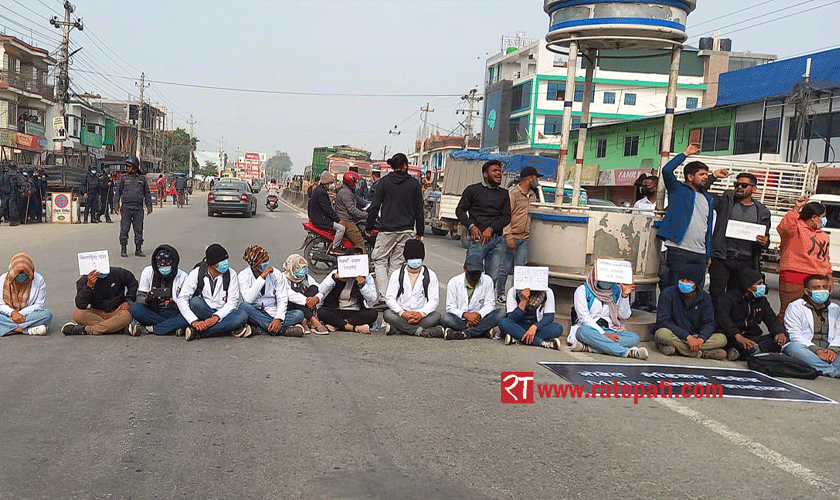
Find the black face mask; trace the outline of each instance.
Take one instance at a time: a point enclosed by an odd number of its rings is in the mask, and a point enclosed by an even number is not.
[[[654,188],[642,187],[640,190],[640,192],[643,196],[648,197],[654,194],[655,194],[656,190]]]
[[[468,282],[474,285],[477,285],[481,277],[482,273],[482,271],[470,271],[466,273],[466,274]]]

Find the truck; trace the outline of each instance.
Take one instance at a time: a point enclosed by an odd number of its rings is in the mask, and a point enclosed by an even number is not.
[[[368,151],[347,145],[328,147],[317,147],[313,149],[313,155],[311,167],[307,180],[310,181],[320,177],[321,173],[325,170],[328,157],[349,159],[369,162],[372,154]]]

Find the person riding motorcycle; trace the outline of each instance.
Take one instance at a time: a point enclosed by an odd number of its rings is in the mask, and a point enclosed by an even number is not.
[[[350,171],[343,174],[341,187],[337,190],[334,205],[334,210],[341,220],[341,224],[346,227],[346,237],[351,240],[354,246],[361,248],[366,252],[366,241],[362,233],[357,225],[357,221],[362,221],[367,219],[368,213],[358,208],[355,193],[357,184],[361,178],[357,172]]]
[[[267,189],[267,195],[270,196],[279,196],[280,193],[278,184],[276,179],[271,179],[271,180],[266,189]]]

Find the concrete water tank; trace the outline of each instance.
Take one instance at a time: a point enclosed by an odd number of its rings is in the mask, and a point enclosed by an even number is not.
[[[573,40],[587,47],[595,49],[635,49],[668,47],[673,44],[680,44],[686,40],[686,21],[689,13],[695,9],[697,0],[649,0],[645,1],[609,0],[544,0],[544,9],[550,18],[550,27],[546,38],[549,48],[556,51],[562,47],[568,47]]]

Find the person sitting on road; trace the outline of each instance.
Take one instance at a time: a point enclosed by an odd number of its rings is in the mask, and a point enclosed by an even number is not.
[[[441,323],[444,328],[444,340],[459,340],[487,336],[494,338],[499,334],[498,323],[505,315],[504,309],[495,307],[495,288],[492,278],[483,272],[484,268],[483,260],[479,254],[470,254],[466,256],[463,273],[451,278],[447,285],[446,312],[441,319]]]
[[[247,323],[248,317],[247,313],[238,307],[240,294],[238,281],[234,272],[229,269],[229,258],[226,249],[217,243],[207,246],[204,259],[188,275],[176,300],[179,310],[190,326],[186,329],[185,340],[189,341],[201,338],[219,336],[230,333],[237,337],[250,337],[253,332]]]
[[[358,173],[354,172],[348,172],[344,174],[341,187],[337,191],[334,205],[336,213],[342,222],[340,222],[346,229],[346,235],[353,245],[360,248],[366,252],[366,242],[356,222],[366,220],[368,213],[359,208],[355,194],[356,184],[361,179]]]
[[[425,249],[423,243],[415,238],[405,242],[403,254],[406,263],[399,267],[390,277],[386,293],[386,302],[388,309],[382,314],[386,325],[386,336],[398,333],[434,338],[443,338],[443,329],[439,326],[441,317],[436,310],[439,304],[439,283],[436,273],[423,264]]]
[[[529,289],[516,290],[513,286],[507,291],[506,304],[507,315],[499,321],[499,328],[504,337],[504,345],[523,344],[559,350],[561,345],[562,326],[554,322],[555,314],[555,298],[553,292],[550,288],[544,291],[533,291]]]
[[[307,261],[299,254],[292,254],[286,260],[282,270],[289,284],[288,299],[289,297],[288,309],[302,312],[304,316],[302,324],[305,333],[315,333],[321,335],[326,335],[330,332],[319,319],[316,312],[317,307],[324,298],[319,291],[319,282],[309,275]]]
[[[718,300],[715,310],[715,319],[719,330],[725,334],[728,340],[727,357],[730,361],[746,358],[760,352],[780,352],[780,347],[788,341],[784,324],[779,320],[766,297],[766,286],[761,272],[750,268],[742,268],[739,273],[739,287],[730,290]],[[762,332],[761,323],[765,325],[769,333]]]
[[[151,259],[151,265],[144,268],[141,273],[136,301],[131,305],[129,310],[134,320],[129,326],[129,332],[135,336],[143,335],[148,333],[147,327],[151,327],[152,333],[159,335],[175,334],[182,337],[188,324],[177,307],[176,299],[180,292],[188,274],[179,268],[180,257],[177,251],[174,247],[167,245],[160,245],[153,251]]]
[[[331,331],[339,330],[356,332],[362,334],[369,334],[371,330],[369,326],[377,321],[378,311],[367,306],[367,304],[375,304],[378,300],[378,295],[373,277],[369,274],[352,278],[340,278],[335,271],[323,280],[319,287],[319,295],[324,297],[323,304],[318,313],[321,320]],[[345,255],[361,255],[365,252],[359,247],[353,247],[345,251]]]
[[[805,278],[804,283],[805,292],[803,297],[790,303],[785,313],[784,320],[790,341],[783,347],[783,352],[810,365],[822,375],[836,378],[840,377],[840,307],[829,300],[831,281],[830,277],[821,275],[812,275]]]
[[[657,320],[655,326],[655,343],[658,350],[668,357],[677,352],[684,356],[698,358],[702,357],[720,360],[727,358],[723,348],[727,343],[726,337],[721,333],[715,333],[715,321],[713,307],[710,296],[697,286],[703,281],[704,269],[695,265],[687,265],[677,272],[678,276],[677,285],[669,287],[661,292],[657,309]]]
[[[22,333],[30,335],[46,335],[52,320],[52,312],[44,308],[47,290],[43,276],[36,272],[31,258],[26,253],[17,253],[11,258],[8,272],[0,276],[3,288],[0,298],[0,336],[18,333]]]
[[[308,205],[308,215],[309,219],[314,226],[324,229],[333,229],[335,233],[331,247],[330,252],[337,256],[340,252],[340,245],[346,230],[346,226],[341,224],[341,219],[337,214],[333,208],[328,189],[335,183],[335,176],[326,170],[321,176],[319,185],[313,190]]]
[[[638,347],[639,339],[637,334],[624,330],[621,321],[631,316],[630,297],[635,288],[634,284],[627,285],[595,280],[595,267],[593,267],[586,279],[585,283],[579,286],[574,293],[574,321],[567,339],[571,352],[592,352],[639,359],[648,359],[648,350],[643,347]]]
[[[248,323],[260,334],[277,335],[300,337],[304,336],[304,328],[299,324],[305,319],[302,311],[288,309],[288,300],[289,286],[285,276],[271,265],[268,252],[262,247],[258,245],[251,245],[245,249],[243,260],[250,265],[238,274],[238,280],[243,299],[239,306],[248,316]]]
[[[134,275],[128,270],[117,267],[110,267],[110,271],[106,273],[101,273],[95,270],[82,277],[76,282],[77,292],[75,300],[76,309],[73,315],[73,322],[66,323],[62,328],[62,332],[66,335],[104,334],[109,333],[133,334],[127,327],[131,324],[130,304],[136,300],[138,288],[138,283]]]

